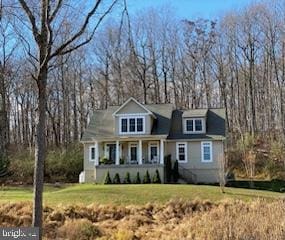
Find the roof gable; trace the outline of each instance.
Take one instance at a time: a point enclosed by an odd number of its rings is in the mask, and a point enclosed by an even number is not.
[[[138,101],[131,97],[114,112],[113,115],[114,116],[122,114],[124,115],[127,114],[136,114],[141,113],[148,114],[155,118],[156,118],[154,114],[145,106],[138,102]]]

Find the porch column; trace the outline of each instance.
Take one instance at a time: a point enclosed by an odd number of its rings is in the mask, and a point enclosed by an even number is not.
[[[95,163],[94,161],[95,166],[98,166],[99,164],[99,143],[97,140],[95,143]]]
[[[138,155],[138,164],[141,165],[142,163],[142,140],[139,140]]]
[[[164,140],[162,139],[160,139],[160,164],[164,164]]]
[[[119,142],[117,139],[116,144],[116,162],[115,160],[116,165],[119,165],[120,163],[120,151]]]

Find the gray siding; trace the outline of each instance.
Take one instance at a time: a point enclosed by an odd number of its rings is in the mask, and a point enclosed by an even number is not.
[[[187,142],[187,163],[179,163],[180,166],[186,169],[188,169],[197,176],[197,182],[218,182],[219,178],[219,162],[224,155],[223,141],[212,141],[212,145],[213,161],[208,163],[202,162],[201,149],[201,141],[187,141],[183,140],[178,142]],[[173,162],[176,160],[176,142],[168,142],[166,147],[167,155],[170,154]]]
[[[133,101],[128,102],[121,110],[116,113],[118,114],[122,114],[139,113],[147,113],[147,111],[143,108]]]

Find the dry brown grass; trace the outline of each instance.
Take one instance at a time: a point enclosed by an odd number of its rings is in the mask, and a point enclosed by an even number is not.
[[[143,206],[131,206],[125,207],[101,205],[77,206],[59,206],[55,208],[44,207],[44,233],[46,239],[98,239],[105,240],[160,239],[173,240],[171,239],[224,240],[285,240],[285,201],[278,201],[270,202],[262,200],[258,200],[246,203],[242,201],[232,200],[223,201],[218,203],[197,200],[193,201],[183,201],[178,199],[171,201],[164,205],[150,204]],[[29,226],[31,223],[31,213],[32,207],[30,203],[23,203],[11,204],[8,203],[0,205],[0,222],[1,226]]]

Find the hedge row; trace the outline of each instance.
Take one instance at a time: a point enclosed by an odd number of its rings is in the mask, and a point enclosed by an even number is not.
[[[154,175],[151,180],[151,178],[149,173],[147,170],[143,178],[143,181],[141,181],[140,174],[141,173],[137,172],[135,180],[132,183],[131,179],[130,174],[128,171],[126,174],[122,182],[121,179],[118,173],[115,174],[112,181],[109,171],[107,173],[104,180],[104,184],[119,184],[123,183],[126,184],[130,184],[134,183],[135,184],[139,184],[144,183],[142,184],[157,183],[161,183],[161,180],[160,175],[158,170],[156,170]]]

